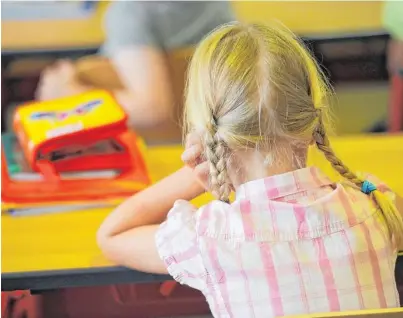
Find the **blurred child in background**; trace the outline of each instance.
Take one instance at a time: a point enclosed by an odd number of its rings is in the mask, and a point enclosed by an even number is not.
[[[100,53],[109,59],[124,85],[124,89],[114,92],[119,101],[129,115],[131,125],[135,127],[156,127],[172,116],[175,101],[172,90],[171,75],[167,59],[166,52],[172,50],[197,44],[202,37],[219,25],[235,19],[229,1],[201,1],[193,2],[179,1],[113,1],[108,8],[104,21],[105,42],[101,48]],[[41,100],[47,100],[78,93],[94,88],[81,84],[75,77],[75,69],[73,63],[69,61],[60,61],[43,72],[37,92],[37,98]]]

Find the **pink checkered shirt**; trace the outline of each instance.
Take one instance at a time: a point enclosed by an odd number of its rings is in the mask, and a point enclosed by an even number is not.
[[[332,183],[319,169],[312,167],[245,183],[237,189],[235,201],[230,204],[214,201],[198,209],[186,201],[177,201],[156,236],[158,250],[170,274],[180,283],[188,285],[203,292],[215,317],[277,317],[307,313],[398,307],[399,301],[395,280],[394,271],[397,253],[387,233],[386,225],[367,195],[347,185]]]

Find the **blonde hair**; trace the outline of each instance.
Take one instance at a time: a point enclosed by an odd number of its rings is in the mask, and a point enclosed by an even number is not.
[[[227,173],[228,159],[233,149],[252,148],[268,152],[274,161],[282,155],[290,156],[299,166],[304,161],[309,144],[313,141],[338,173],[360,189],[364,181],[355,175],[335,154],[329,143],[327,122],[329,99],[331,95],[331,88],[317,63],[303,44],[292,32],[281,25],[268,26],[259,24],[248,24],[232,23],[220,27],[208,35],[197,48],[190,64],[185,107],[185,133],[194,130],[202,131],[206,159],[209,163],[210,171],[210,184],[213,193],[219,200],[227,201],[231,191],[231,186]],[[395,206],[381,191],[375,190],[370,195],[382,212],[389,230],[397,242],[403,242],[403,221]]]

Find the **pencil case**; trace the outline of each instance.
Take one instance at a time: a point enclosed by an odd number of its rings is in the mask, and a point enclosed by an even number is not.
[[[70,171],[112,169],[128,170],[133,162],[126,144],[121,141],[119,136],[127,130],[126,122],[128,117],[111,94],[102,90],[93,90],[79,95],[42,102],[34,102],[20,106],[16,111],[14,118],[14,130],[28,163],[34,171],[40,171],[44,161],[52,165],[56,172]]]

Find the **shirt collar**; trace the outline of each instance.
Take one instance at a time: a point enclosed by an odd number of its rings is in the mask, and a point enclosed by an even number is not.
[[[264,197],[271,200],[304,191],[312,190],[321,187],[333,184],[333,182],[318,168],[312,167],[305,168],[277,175],[271,176],[261,179],[250,181],[239,186],[236,191],[236,200],[255,197]]]

